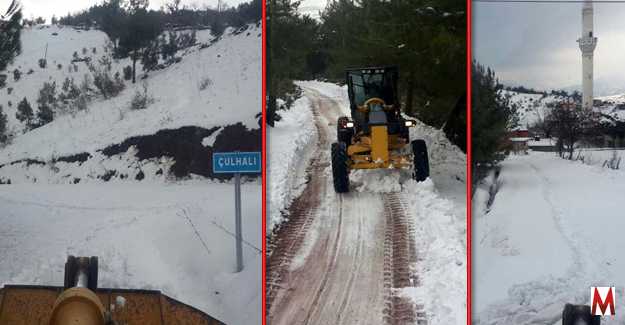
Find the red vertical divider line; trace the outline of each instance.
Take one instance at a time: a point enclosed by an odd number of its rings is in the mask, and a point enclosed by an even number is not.
[[[262,19],[261,23],[262,29],[262,109],[262,121],[261,125],[262,141],[262,195],[262,273],[262,324],[266,325],[266,257],[266,238],[267,208],[266,203],[267,177],[266,162],[268,157],[266,143],[267,132],[266,128],[267,124],[266,99],[266,37],[266,1],[262,0]]]
[[[471,133],[472,125],[471,121],[472,93],[471,83],[472,49],[471,30],[472,32],[472,0],[467,0],[467,45],[467,65],[466,69],[467,91],[467,161],[467,182],[466,187],[467,195],[466,199],[467,209],[467,291],[467,325],[471,325],[472,306],[471,283],[472,268],[471,267],[472,245],[472,207],[471,198],[472,176],[472,169],[471,164],[472,160],[472,150],[471,146],[472,142]]]

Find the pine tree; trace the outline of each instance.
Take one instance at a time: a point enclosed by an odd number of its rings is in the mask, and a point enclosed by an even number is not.
[[[0,14],[0,71],[5,70],[8,64],[12,63],[14,57],[21,53],[21,43],[20,38],[22,27],[20,22],[22,15],[21,7],[18,1],[13,0],[10,5],[5,14]]]
[[[51,122],[54,118],[54,111],[57,107],[56,86],[56,82],[50,83],[45,82],[43,86],[39,93],[39,96],[37,100],[38,105],[37,120],[37,127],[45,125]]]
[[[16,118],[21,122],[26,124],[27,129],[32,129],[34,125],[34,115],[33,110],[30,104],[26,98],[24,96],[24,98],[18,105],[16,114]]]
[[[2,105],[0,105],[0,144],[5,144],[8,138],[8,121],[7,116],[8,115],[4,114]]]
[[[509,97],[504,96],[500,90],[502,88],[495,76],[494,71],[481,65],[474,61],[472,65],[472,158],[473,170],[475,174],[473,178],[474,182],[479,181],[486,171],[504,158],[505,154],[502,149],[501,145],[507,134],[508,130],[512,129],[518,122],[518,117],[516,114],[516,107],[510,103]]]
[[[142,51],[149,46],[158,36],[161,32],[163,27],[158,15],[153,12],[148,12],[147,8],[149,4],[149,0],[128,0],[127,7],[128,17],[125,21],[124,27],[125,31],[120,38],[119,45],[127,55],[129,54],[133,62],[132,68],[133,74],[133,83],[136,83],[136,62],[142,58]]]

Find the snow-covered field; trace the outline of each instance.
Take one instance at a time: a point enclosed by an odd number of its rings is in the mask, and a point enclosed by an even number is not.
[[[625,284],[625,262],[622,258],[623,237],[620,231],[625,225],[620,204],[625,187],[625,175],[622,171],[603,168],[600,163],[585,164],[580,161],[569,161],[559,158],[553,153],[530,152],[529,155],[511,156],[502,162],[499,177],[489,176],[478,188],[473,198],[473,239],[474,255],[473,284],[474,324],[559,324],[564,303],[589,304],[589,286],[616,286],[618,295],[622,295]],[[625,320],[623,304],[617,302],[616,320],[604,319],[604,324],[622,324]],[[488,187],[496,183],[499,187],[492,206],[486,207]],[[597,157],[612,152],[593,150],[581,154]]]
[[[0,284],[62,285],[66,255],[95,255],[100,257],[99,286],[106,287],[157,289],[228,324],[259,324],[261,320],[262,228],[260,179],[246,179],[243,188],[243,232],[244,272],[235,273],[234,208],[232,182],[219,182],[194,174],[182,179],[173,176],[170,169],[176,162],[170,155],[158,156],[159,152],[170,150],[186,139],[171,139],[171,135],[152,138],[146,145],[155,154],[143,160],[136,146],[131,145],[112,155],[104,154],[102,149],[120,144],[134,137],[149,136],[185,127],[191,128],[188,148],[207,147],[233,147],[250,142],[249,138],[242,140],[227,127],[240,123],[246,130],[259,129],[257,114],[261,111],[261,24],[251,24],[240,30],[227,29],[224,35],[214,42],[209,30],[198,32],[198,45],[177,52],[182,61],[150,73],[144,80],[141,64],[137,68],[137,84],[125,81],[125,89],[116,97],[106,99],[95,95],[86,110],[70,113],[58,112],[51,123],[31,131],[15,118],[18,103],[25,97],[37,113],[37,95],[44,82],[57,82],[57,94],[66,77],[73,78],[77,85],[90,73],[84,63],[70,63],[74,52],[95,62],[105,53],[106,34],[96,30],[77,30],[71,27],[41,26],[25,29],[22,34],[23,52],[7,70],[7,86],[0,90],[0,104],[8,118],[12,141],[0,150],[0,183],[10,180],[12,185],[0,185]],[[130,110],[130,102],[136,92],[142,90],[145,83],[152,101],[145,110]],[[112,73],[119,72],[131,62],[127,59],[112,62]],[[37,63],[47,47],[48,67],[42,70]],[[106,171],[117,171],[110,180],[99,177]],[[19,81],[13,78],[14,68],[23,72]],[[84,154],[83,159],[66,159],[75,154]],[[177,162],[193,164],[193,159]]]
[[[367,270],[378,270],[383,240],[377,240],[384,219],[381,198],[386,194],[399,192],[415,232],[414,239],[420,260],[412,266],[420,281],[418,288],[403,288],[399,294],[411,298],[416,304],[424,306],[429,324],[466,324],[466,156],[446,139],[443,132],[420,123],[411,133],[411,137],[425,139],[428,146],[432,178],[422,184],[411,181],[408,171],[360,170],[351,172],[352,193],[341,196],[340,202],[329,184],[326,192],[321,193],[322,201],[319,215],[311,225],[305,240],[291,267],[293,272],[306,272],[307,258],[324,259],[315,243],[324,242],[338,226],[348,239],[341,240],[338,255],[340,260],[328,276],[330,280],[321,296],[334,293],[351,297],[342,303],[350,302],[343,315],[332,314],[340,303],[324,300],[323,307],[329,314],[321,312],[317,319],[329,319],[336,317],[349,320],[359,316],[360,323],[375,323],[383,306],[372,303],[367,306],[365,298],[374,303],[381,283],[371,283],[381,279],[369,274]],[[280,113],[284,119],[269,130],[271,159],[269,167],[269,197],[280,199],[271,202],[268,222],[273,228],[288,219],[287,209],[306,180],[305,168],[310,160],[309,150],[315,150],[318,136],[315,130],[315,115],[320,115],[320,126],[333,142],[336,116],[350,114],[346,88],[334,84],[314,81],[302,81],[297,83],[307,93],[288,111]],[[340,272],[357,272],[358,277],[355,289],[345,287],[347,275]],[[355,251],[371,260],[350,262],[352,257],[341,258],[343,251],[356,255]],[[346,221],[336,226],[337,217],[334,211],[340,211]],[[322,173],[332,184],[329,164]],[[359,294],[360,290],[370,290],[369,297],[353,297]],[[352,264],[366,263],[370,266],[352,270]],[[327,155],[328,146],[315,154]],[[363,311],[357,316],[351,314],[359,310]],[[355,249],[362,241],[362,250]],[[281,314],[278,322],[286,320]],[[316,108],[325,111],[310,112]],[[288,285],[297,287],[297,282]]]
[[[146,184],[22,185],[0,186],[0,286],[8,284],[63,285],[64,265],[67,255],[88,256],[100,256],[99,287],[155,289],[193,306],[228,324],[259,324],[261,316],[261,260],[261,187],[259,182],[244,184],[242,196],[243,205],[244,271],[235,274],[234,197],[232,185],[192,181],[168,186],[155,186]]]

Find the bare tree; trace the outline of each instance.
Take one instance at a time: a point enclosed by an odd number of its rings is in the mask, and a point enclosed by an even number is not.
[[[532,112],[536,115],[536,121],[534,125],[535,128],[542,132],[545,137],[550,138],[552,131],[552,124],[546,121],[548,114],[548,108],[541,105],[539,101],[535,101],[531,107]]]
[[[563,158],[572,159],[576,143],[594,134],[599,123],[597,115],[591,110],[582,108],[578,105],[569,102],[557,105],[550,113],[547,117],[547,122],[552,129],[554,134],[558,137],[557,146],[559,155]],[[565,157],[566,153],[569,156]]]
[[[175,14],[178,13],[181,8],[180,9],[181,0],[173,0],[165,5],[167,9],[171,14]]]

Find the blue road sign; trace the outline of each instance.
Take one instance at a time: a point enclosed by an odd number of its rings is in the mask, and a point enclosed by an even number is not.
[[[222,153],[213,153],[213,173],[261,173],[261,152],[224,152]]]

